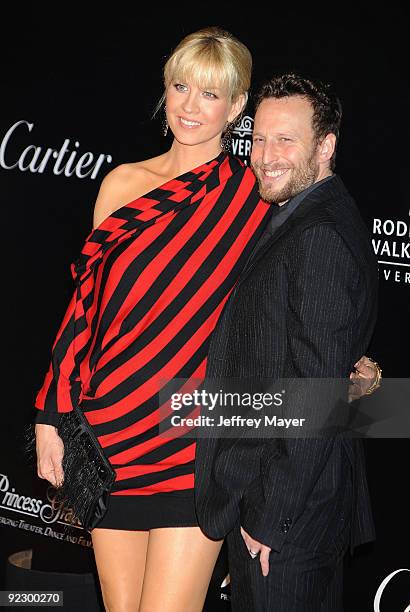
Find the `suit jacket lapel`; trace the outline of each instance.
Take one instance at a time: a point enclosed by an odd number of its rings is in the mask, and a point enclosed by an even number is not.
[[[266,252],[272,248],[272,247],[287,230],[291,222],[291,217],[286,220],[266,242],[260,247],[247,264],[244,269],[240,275],[238,280],[237,285],[243,281],[250,273],[254,268],[258,262],[262,259]]]
[[[334,195],[339,194],[341,189],[345,190],[344,184],[337,175],[331,180],[326,182],[319,186],[308,194],[298,207],[262,246],[251,257],[238,279],[237,286],[248,276],[257,264],[279,239],[297,223],[299,219],[303,217],[315,206],[324,202]]]

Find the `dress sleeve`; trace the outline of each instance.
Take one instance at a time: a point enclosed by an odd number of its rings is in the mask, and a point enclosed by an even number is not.
[[[76,348],[75,342],[77,331],[81,326],[76,325],[77,301],[81,297],[78,285],[73,294],[53,344],[51,354],[51,361],[42,386],[38,392],[34,404],[38,411],[35,419],[35,423],[45,423],[57,426],[61,415],[72,410],[81,401],[82,389],[80,374],[80,355]]]
[[[42,410],[37,410],[35,418],[34,423],[46,424],[55,426],[57,429],[59,426],[61,414],[53,412],[46,412]]]

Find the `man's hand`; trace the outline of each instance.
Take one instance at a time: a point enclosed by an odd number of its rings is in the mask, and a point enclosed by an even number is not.
[[[267,576],[269,572],[269,556],[271,548],[255,540],[241,527],[241,534],[248,549],[252,558],[254,558],[259,552],[260,556],[259,559],[263,576]]]

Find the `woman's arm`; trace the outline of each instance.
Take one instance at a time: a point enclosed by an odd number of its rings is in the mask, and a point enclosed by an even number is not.
[[[350,375],[351,383],[349,389],[349,402],[357,400],[364,395],[373,393],[381,384],[382,375],[382,371],[379,365],[368,357],[363,355],[355,365],[355,370]]]
[[[35,406],[38,410],[34,423],[51,425],[58,427],[61,414],[72,410],[80,401],[82,392],[80,374],[80,350],[76,349],[75,338],[81,331],[81,325],[76,325],[82,314],[82,309],[77,307],[77,301],[81,299],[78,287],[75,288],[53,344],[51,354],[51,361],[42,386],[35,399]],[[94,207],[94,228],[98,225],[121,204],[121,196],[129,172],[126,163],[115,168],[105,176],[101,184]]]

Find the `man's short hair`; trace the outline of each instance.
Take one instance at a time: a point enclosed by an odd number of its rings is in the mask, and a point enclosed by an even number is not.
[[[289,73],[282,75],[273,77],[262,86],[256,97],[256,111],[260,103],[265,99],[274,98],[276,99],[294,96],[304,96],[309,100],[313,108],[313,112],[312,125],[317,143],[321,142],[327,134],[332,133],[336,136],[336,146],[339,139],[340,127],[342,115],[342,106],[340,100],[331,89],[331,85],[316,81],[306,78],[294,73]],[[330,166],[333,171],[335,165],[336,147],[330,162]]]

